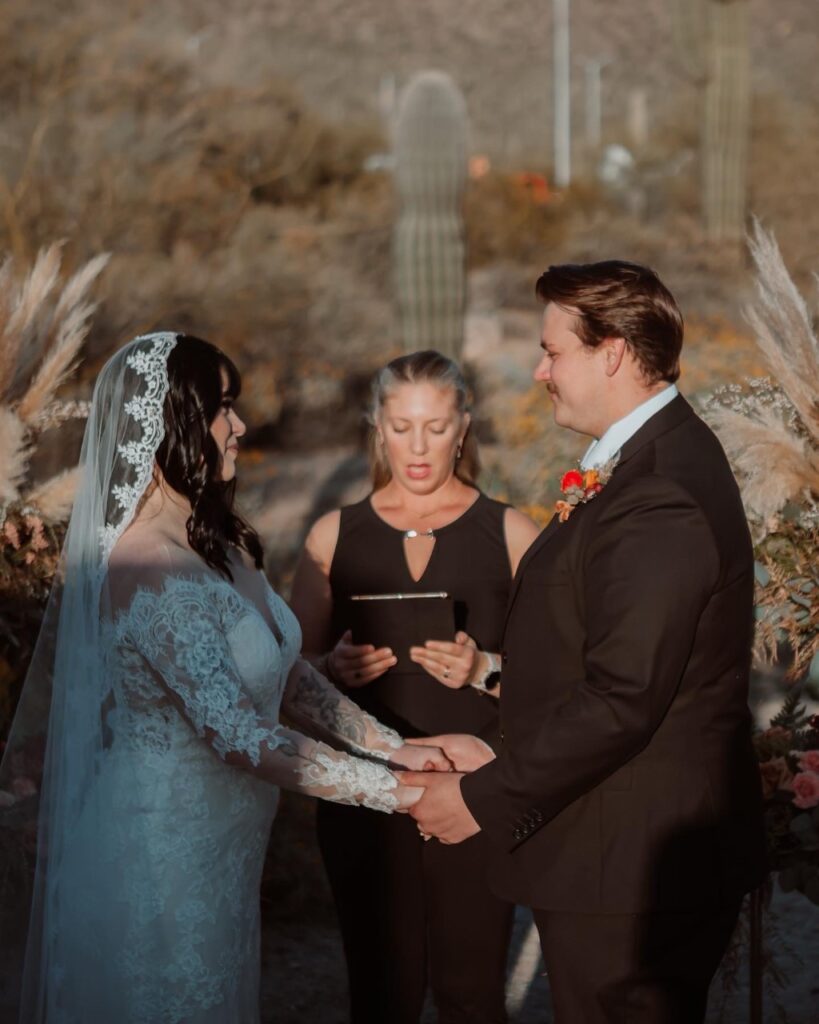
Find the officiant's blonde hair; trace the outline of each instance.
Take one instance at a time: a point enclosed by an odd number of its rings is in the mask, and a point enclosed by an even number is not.
[[[422,350],[395,358],[378,372],[373,381],[367,419],[369,425],[368,438],[368,452],[373,490],[379,490],[392,480],[392,473],[383,447],[378,441],[378,419],[385,402],[398,387],[409,384],[431,383],[443,390],[452,390],[457,411],[463,416],[469,412],[470,394],[462,372],[455,362],[435,350]],[[475,485],[481,467],[478,448],[471,426],[467,430],[454,469],[455,475],[466,484]]]

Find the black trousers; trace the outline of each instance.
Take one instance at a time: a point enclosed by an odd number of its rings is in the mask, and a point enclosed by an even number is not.
[[[485,880],[485,839],[480,834],[460,845],[446,846],[432,840],[424,843],[409,815],[387,815],[360,808],[318,802],[319,843],[338,912],[348,972],[352,1024],[418,1024],[429,982],[441,1024],[503,1024],[506,1020],[504,993],[507,955],[515,907],[492,896]]]
[[[586,915],[535,910],[535,915],[553,1000],[556,1024],[699,1024],[704,1020],[709,985],[726,949],[737,920],[740,902],[727,908],[701,912],[618,915]]]

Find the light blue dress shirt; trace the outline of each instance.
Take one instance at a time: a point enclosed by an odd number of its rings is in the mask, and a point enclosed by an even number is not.
[[[676,385],[672,384],[639,405],[624,417],[612,424],[599,439],[592,442],[579,464],[582,470],[599,467],[614,457],[628,440],[653,416],[672,401],[679,393]]]

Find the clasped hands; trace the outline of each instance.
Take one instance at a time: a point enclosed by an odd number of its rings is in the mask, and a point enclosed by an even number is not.
[[[474,736],[457,734],[409,739],[397,752],[394,759],[396,768],[403,766],[406,770],[397,770],[395,774],[399,781],[399,811],[408,812],[416,821],[421,835],[426,839],[434,837],[446,844],[458,843],[477,833],[481,828],[472,816],[463,800],[460,789],[460,781],[464,774],[476,770],[494,759],[495,754],[485,742]]]

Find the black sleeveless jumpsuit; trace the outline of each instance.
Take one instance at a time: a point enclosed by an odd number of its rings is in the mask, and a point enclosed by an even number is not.
[[[318,805],[319,843],[339,915],[349,976],[352,1024],[418,1024],[429,979],[441,1024],[494,1024],[505,1021],[504,992],[507,953],[514,908],[492,896],[485,879],[486,841],[481,834],[453,847],[423,840],[409,815],[391,815],[320,801]],[[334,641],[349,625],[344,616],[351,594],[446,591],[454,598],[456,628],[465,630],[483,650],[499,651],[511,579],[503,526],[505,506],[481,494],[457,520],[435,531],[435,542],[428,566],[418,582],[413,580],[405,560],[403,532],[388,525],[375,513],[368,499],[342,509],[339,536],[329,575],[332,592]],[[348,693],[357,704],[407,737],[453,732],[470,733],[492,739],[498,728],[498,701],[471,688],[449,689],[418,667],[416,674],[388,674]]]

